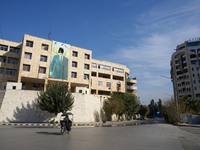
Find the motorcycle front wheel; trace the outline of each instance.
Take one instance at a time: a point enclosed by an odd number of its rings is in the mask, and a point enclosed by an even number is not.
[[[66,126],[62,126],[64,127],[61,127],[61,132],[63,136],[66,132]]]

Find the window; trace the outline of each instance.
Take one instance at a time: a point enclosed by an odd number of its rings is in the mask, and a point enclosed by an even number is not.
[[[6,62],[6,57],[4,56],[0,56],[0,62]]]
[[[193,74],[193,77],[195,77],[195,74]]]
[[[33,42],[31,41],[26,41],[26,46],[29,47],[33,47]]]
[[[78,52],[73,51],[72,54],[72,56],[77,57],[78,57]]]
[[[200,97],[200,94],[196,94],[196,97]]]
[[[77,74],[76,72],[71,72],[71,78],[76,78]]]
[[[194,84],[196,83],[195,79],[194,82],[193,80]]]
[[[200,51],[200,49],[197,49],[197,53],[199,53]]]
[[[120,86],[121,88],[121,84],[117,84],[118,89]]]
[[[107,87],[110,88],[111,88],[111,82],[107,82]]]
[[[34,90],[38,90],[40,86],[41,85],[37,83],[33,83],[33,88]]]
[[[192,46],[196,46],[200,45],[200,44],[199,40],[198,42],[194,42],[188,43],[187,44],[188,47]]]
[[[17,70],[13,69],[6,69],[6,74],[8,75],[12,75],[16,76],[17,74]]]
[[[122,69],[113,67],[113,71],[116,72],[124,73],[124,70]]]
[[[14,58],[12,58],[8,57],[8,63],[13,64],[18,64],[18,59]]]
[[[97,64],[96,63],[92,63],[92,67],[95,68],[97,68]]]
[[[191,64],[197,64],[197,61],[191,61]]]
[[[30,71],[30,65],[23,64],[23,71]]]
[[[41,73],[45,74],[46,72],[46,68],[44,67],[39,67],[39,73]]]
[[[92,72],[91,75],[95,77],[96,77],[97,73],[96,72]]]
[[[90,59],[90,55],[89,54],[85,54],[85,59],[89,59],[88,60]]]
[[[8,46],[4,45],[0,45],[0,50],[7,51],[8,50]]]
[[[42,50],[47,50],[48,52],[48,45],[44,44],[42,44]]]
[[[197,90],[197,88],[195,86],[195,90]]]
[[[189,49],[190,55],[192,53],[196,53],[196,50],[194,49],[190,50]]]
[[[26,85],[24,81],[22,84],[22,89],[25,89]]]
[[[4,74],[4,68],[0,68],[0,74]]]
[[[77,62],[72,61],[72,67],[77,67]]]
[[[90,70],[89,69],[89,64],[84,64],[84,69]]]
[[[79,90],[79,93],[82,93],[82,90]]]
[[[101,69],[107,70],[111,70],[111,67],[109,66],[101,65],[100,64],[98,68]]]
[[[47,56],[45,56],[41,55],[40,60],[40,61],[47,62]]]
[[[11,47],[10,48],[10,52],[14,53],[18,53],[19,54],[20,53],[20,49],[19,48]]]
[[[85,80],[89,80],[89,74],[84,74],[84,78]]]
[[[192,71],[194,71],[194,68],[192,68]]]
[[[103,84],[103,82],[102,81],[98,81],[98,86],[102,86]]]
[[[24,58],[29,59],[33,58],[32,57],[32,53],[29,53],[25,52]]]

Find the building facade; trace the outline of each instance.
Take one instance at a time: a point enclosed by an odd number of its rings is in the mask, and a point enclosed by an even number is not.
[[[72,92],[77,92],[87,94],[91,94],[99,96],[107,96],[111,94],[111,92],[126,92],[136,94],[137,87],[134,85],[137,83],[136,78],[128,78],[130,70],[124,65],[101,60],[92,59],[92,51],[82,48],[74,46],[64,43],[41,38],[25,34],[21,43],[14,42],[2,39],[0,39],[0,85],[4,82],[13,82],[22,83],[22,89],[27,90],[45,90],[46,85],[49,83],[56,82],[60,84],[68,84],[68,86]]]
[[[189,40],[177,46],[175,50],[177,51],[173,53],[173,54],[171,58],[171,80],[172,78],[174,92],[175,98],[180,98],[183,96],[187,96],[193,99],[197,99],[200,100],[200,71],[199,73],[200,65],[200,38],[194,38],[196,39]]]

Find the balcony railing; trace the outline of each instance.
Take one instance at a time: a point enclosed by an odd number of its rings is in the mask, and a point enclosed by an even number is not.
[[[178,64],[175,64],[175,66],[179,66],[183,64],[180,63],[176,63]]]
[[[127,89],[130,90],[137,90],[137,87],[135,86],[127,86]]]

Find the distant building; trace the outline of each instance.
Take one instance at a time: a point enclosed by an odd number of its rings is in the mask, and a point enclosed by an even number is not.
[[[73,92],[77,92],[87,94],[93,94],[99,96],[106,96],[110,95],[112,91],[119,92],[126,92],[136,94],[137,87],[134,85],[137,83],[136,78],[128,78],[130,70],[124,65],[101,60],[92,59],[92,51],[85,49],[73,46],[68,44],[28,35],[25,34],[22,42],[20,43],[10,41],[2,39],[0,39],[0,85],[4,82],[13,82],[22,83],[22,89],[27,90],[45,90],[46,85],[49,83],[56,82],[62,84],[68,84],[69,88]]]
[[[175,98],[179,98],[183,96],[187,96],[193,99],[197,99],[200,100],[200,71],[199,73],[200,65],[200,38],[194,38],[196,39],[189,40],[177,46],[176,50],[173,54],[171,58],[171,77],[173,84]]]

